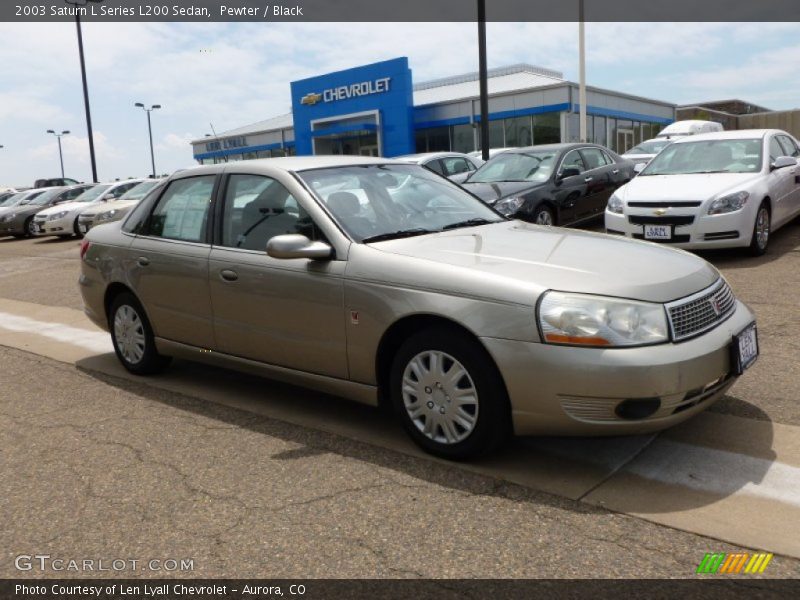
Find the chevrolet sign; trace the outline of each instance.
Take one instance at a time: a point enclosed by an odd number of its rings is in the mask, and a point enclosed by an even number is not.
[[[322,98],[322,95],[317,93],[309,93],[302,98],[300,102],[303,105],[307,105],[312,106],[319,102]]]
[[[326,103],[341,100],[387,92],[390,90],[391,77],[386,77],[375,80],[363,82],[324,90],[322,94],[316,93],[311,93],[304,95],[300,101],[301,105],[307,105],[312,106],[321,101]]]

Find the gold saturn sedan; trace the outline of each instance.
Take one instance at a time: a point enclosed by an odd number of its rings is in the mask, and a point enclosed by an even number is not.
[[[645,242],[508,220],[450,181],[420,166],[364,157],[319,156],[270,159],[197,167],[174,174],[157,193],[148,195],[123,221],[92,228],[82,245],[80,286],[89,318],[110,332],[119,361],[132,373],[146,375],[162,370],[173,357],[241,369],[373,405],[390,404],[413,440],[430,453],[456,459],[488,453],[512,435],[591,435],[644,433],[665,428],[689,418],[721,397],[759,354],[755,318],[713,266],[694,255]]]

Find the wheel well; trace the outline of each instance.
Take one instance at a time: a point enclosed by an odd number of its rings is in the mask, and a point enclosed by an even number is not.
[[[401,345],[411,336],[420,331],[436,327],[454,330],[466,335],[475,340],[486,353],[487,357],[496,368],[491,356],[474,333],[456,322],[440,316],[423,314],[405,317],[391,325],[384,334],[379,343],[376,358],[376,377],[378,386],[379,404],[385,408],[389,408],[390,400],[386,392],[388,388],[391,369],[393,359]]]
[[[121,293],[127,292],[133,294],[133,292],[130,288],[123,284],[118,282],[113,282],[107,287],[104,298],[104,307],[106,319],[108,319],[110,307],[115,298]]]
[[[771,200],[769,196],[765,196],[761,203],[767,203],[767,207],[771,215],[772,209],[771,204]]]
[[[559,212],[557,207],[551,200],[545,199],[536,203],[532,208],[531,215],[533,215],[537,209],[540,206],[549,208],[553,215],[555,221],[557,222],[559,218]]]

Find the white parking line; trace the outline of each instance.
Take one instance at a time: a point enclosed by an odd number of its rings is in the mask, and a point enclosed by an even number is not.
[[[660,439],[657,444],[653,444],[641,455],[626,466],[625,471],[653,480],[672,485],[680,485],[694,490],[726,496],[738,493],[780,502],[800,507],[800,469],[780,462],[727,451]]]
[[[77,346],[90,351],[104,353],[113,351],[112,343],[108,334],[104,332],[89,330],[51,322],[41,321],[4,312],[0,312],[0,328],[15,332],[36,334],[61,342]]]

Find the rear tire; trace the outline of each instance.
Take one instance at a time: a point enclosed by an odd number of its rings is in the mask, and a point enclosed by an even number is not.
[[[390,397],[395,410],[409,436],[425,451],[444,458],[459,460],[487,454],[497,449],[509,438],[512,431],[509,402],[503,381],[490,356],[476,340],[459,330],[442,327],[415,333],[401,345],[393,360],[390,376]]]
[[[771,215],[767,201],[763,201],[759,207],[754,224],[751,242],[749,248],[750,254],[754,256],[763,256],[767,251],[770,237]]]
[[[159,354],[156,348],[152,328],[142,306],[133,294],[124,292],[116,296],[111,304],[108,317],[108,323],[115,352],[119,360],[128,371],[137,375],[147,375],[161,372],[170,362],[172,358]]]

